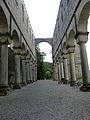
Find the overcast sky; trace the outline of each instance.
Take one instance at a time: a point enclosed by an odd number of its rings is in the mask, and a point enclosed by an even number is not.
[[[58,12],[60,1],[61,0],[24,0],[26,5],[27,10],[30,20],[32,27],[34,32],[35,38],[52,38],[53,36],[54,29],[55,25]],[[51,52],[52,48],[48,43],[40,43],[39,46],[42,52],[45,52],[46,56],[44,61],[52,62],[52,56]]]
[[[53,35],[53,33],[56,21],[58,11],[60,2],[60,0],[24,0],[27,8],[28,14],[30,18],[31,24],[33,28],[34,32],[36,38],[40,37],[44,38],[48,37],[52,37]]]

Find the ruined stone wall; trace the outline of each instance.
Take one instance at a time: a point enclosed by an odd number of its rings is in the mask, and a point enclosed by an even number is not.
[[[58,47],[58,46],[63,38],[64,35],[70,21],[76,7],[79,1],[80,0],[61,0],[58,12],[56,23],[53,36],[53,48],[54,46],[53,51],[53,57],[55,53]]]
[[[11,24],[12,24],[11,27],[11,32],[15,29],[13,28],[20,29],[19,32],[22,32],[23,35],[25,40],[29,46],[34,55],[35,55],[35,38],[31,24],[29,18],[25,7],[24,0],[5,0],[6,6],[7,6],[9,11],[10,11],[14,18],[14,20],[12,17],[10,25]],[[23,40],[23,37],[22,38]]]

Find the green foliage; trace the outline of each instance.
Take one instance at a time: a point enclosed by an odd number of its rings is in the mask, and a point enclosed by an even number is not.
[[[45,62],[43,61],[45,56],[45,53],[40,51],[39,47],[38,46],[36,50],[37,58],[37,78],[38,80],[43,79],[43,80],[46,79],[52,79],[53,77],[53,64],[48,62]]]
[[[53,64],[48,62],[44,62],[45,75],[45,78],[48,79],[52,79],[53,77]]]
[[[44,73],[45,73],[44,69],[43,65],[44,67],[44,62],[43,62],[45,54],[41,52],[40,51],[39,47],[38,46],[36,50],[37,60],[37,78],[38,80],[43,79],[44,79]]]

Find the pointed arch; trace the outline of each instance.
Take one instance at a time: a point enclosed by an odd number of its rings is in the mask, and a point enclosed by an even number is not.
[[[63,53],[66,54],[67,52],[67,48],[66,50],[67,44],[68,43],[64,42],[62,48],[62,55]]]
[[[0,5],[0,32],[8,32],[8,25],[6,17],[4,11]]]
[[[87,28],[88,20],[90,13],[90,1],[87,1],[89,2],[85,2],[87,3],[82,7],[81,12],[79,17],[78,28],[79,31],[87,32]]]
[[[75,41],[74,36],[75,38],[75,33],[73,29],[72,28],[68,35],[67,41],[67,45],[72,46],[76,45],[75,44]]]
[[[18,46],[19,44],[19,36],[16,30],[13,30],[12,34],[13,44],[14,46]]]

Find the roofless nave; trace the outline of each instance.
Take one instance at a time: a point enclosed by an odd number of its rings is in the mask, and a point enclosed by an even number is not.
[[[35,50],[35,39],[34,35],[25,7],[23,0],[20,1],[16,0],[10,1],[12,0],[1,0],[0,3],[0,95],[6,95],[8,94],[9,86],[13,86],[13,88],[20,88],[28,83],[32,82],[37,80],[37,66]],[[89,17],[90,5],[90,0],[66,0],[64,1],[62,0],[60,4],[56,23],[53,36],[53,39],[48,40],[52,40],[53,58],[55,74],[55,79],[58,80],[63,81],[61,82],[66,83],[70,81],[70,85],[72,86],[75,84],[78,77],[82,77],[83,79],[83,85],[80,90],[86,91],[90,91],[90,85],[89,72],[87,54],[85,44],[86,43],[88,39],[87,22]]]

